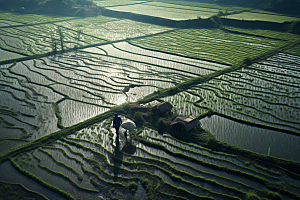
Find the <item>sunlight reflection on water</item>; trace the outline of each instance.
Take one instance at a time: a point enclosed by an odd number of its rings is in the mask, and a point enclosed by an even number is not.
[[[122,104],[126,102],[126,96],[124,95],[122,95],[118,97],[116,103],[118,105]]]

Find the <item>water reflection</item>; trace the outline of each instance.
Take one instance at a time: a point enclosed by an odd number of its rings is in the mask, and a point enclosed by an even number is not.
[[[118,105],[122,104],[126,102],[126,96],[124,95],[122,95],[118,97],[116,103]]]
[[[24,57],[24,56],[19,54],[7,51],[0,49],[0,61],[8,60],[13,59]]]
[[[214,115],[211,117],[207,117],[200,120],[201,124],[203,128],[208,130],[215,135],[218,140],[238,146],[242,148],[247,149],[259,153],[267,155],[269,147],[271,156],[273,156],[290,160],[300,161],[300,137],[276,131],[254,127],[249,125],[241,124],[225,118],[218,116]]]

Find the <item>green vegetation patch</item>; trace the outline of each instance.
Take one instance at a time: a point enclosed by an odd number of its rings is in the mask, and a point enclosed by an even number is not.
[[[241,13],[235,14],[226,16],[226,18],[233,19],[243,20],[252,21],[262,21],[277,22],[282,23],[288,21],[288,22],[295,21],[299,21],[300,19],[300,18],[286,16],[284,15],[278,15],[262,13],[248,12],[243,12]]]
[[[142,184],[145,188],[147,193],[147,198],[150,200],[154,200],[153,191],[153,187],[151,183],[150,183],[148,179],[142,179]]]
[[[284,53],[288,53],[293,55],[300,56],[300,45],[296,45],[298,46],[295,46],[292,48],[285,50]]]
[[[25,24],[41,23],[45,23],[58,21],[74,19],[76,17],[71,17],[55,15],[46,15],[30,14],[26,14],[22,13],[22,14],[14,12],[9,12],[2,10],[0,10],[0,19],[4,19],[8,21],[17,22]]]
[[[175,32],[162,34],[156,36],[144,38],[136,40],[132,40],[129,42],[142,48],[160,51],[183,56],[204,60],[211,61],[223,64],[234,65],[242,61],[247,58],[252,58],[284,45],[288,42],[272,39],[262,38],[258,36],[247,36],[240,34],[231,33],[218,29],[182,29]]]
[[[206,8],[196,10],[188,9],[184,9],[184,7],[181,8],[171,7],[167,5],[161,6],[154,5],[148,4],[135,4],[131,5],[122,6],[110,7],[106,9],[117,11],[126,12],[128,12],[143,15],[158,17],[166,19],[179,20],[186,20],[191,19],[204,18],[206,19],[218,13],[218,10],[212,9],[204,9]]]
[[[237,34],[242,34],[247,35],[247,34],[255,36],[259,38],[260,37],[264,37],[272,39],[280,40],[285,41],[289,41],[291,42],[296,41],[300,39],[300,35],[298,34],[291,33],[287,32],[283,32],[271,30],[255,29],[248,29],[233,27],[226,26],[225,29],[226,30],[232,31],[236,33]]]
[[[92,2],[99,6],[103,7],[110,6],[117,6],[122,5],[133,4],[138,3],[145,2],[147,1],[135,0],[95,0]]]
[[[138,186],[134,181],[133,181],[129,183],[128,186],[129,190],[133,193],[137,190]]]
[[[205,8],[216,9],[221,11],[225,11],[228,10],[228,12],[236,12],[246,10],[250,8],[242,7],[227,5],[221,5],[209,3],[205,3],[194,1],[183,1],[177,0],[179,1],[171,0],[159,0],[154,2],[161,2],[166,3],[170,5],[173,5],[178,6],[178,5],[190,7],[197,8]]]

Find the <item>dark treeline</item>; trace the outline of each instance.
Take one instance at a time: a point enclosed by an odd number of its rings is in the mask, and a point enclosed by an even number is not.
[[[97,6],[92,3],[92,1],[86,0],[0,0],[1,9],[10,9],[8,10],[24,13],[50,14],[68,15],[73,16],[87,16],[97,15]]]
[[[300,15],[299,11],[300,7],[300,0],[215,0],[215,3],[220,4],[234,5],[251,7],[256,8],[262,9],[275,12],[289,14]]]

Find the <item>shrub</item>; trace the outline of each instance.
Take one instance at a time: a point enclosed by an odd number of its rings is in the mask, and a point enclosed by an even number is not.
[[[252,192],[250,193],[246,193],[245,198],[245,200],[259,200],[260,199],[258,195],[256,193]]]
[[[146,179],[142,179],[142,184],[146,190],[148,199],[150,200],[154,200],[153,192],[153,188],[151,183],[150,183],[148,179],[144,178]]]
[[[269,199],[276,200],[281,200],[281,196],[276,192],[270,192],[270,190],[267,194],[267,198]]]
[[[138,123],[140,125],[144,123],[145,119],[144,120],[143,115],[140,111],[136,111],[138,112],[135,112],[134,117],[135,122],[138,126]]]
[[[167,124],[166,126],[164,118],[159,118],[157,123],[157,127],[159,132],[164,132],[167,128]]]
[[[138,186],[137,185],[134,181],[133,181],[129,183],[128,186],[129,190],[133,193],[136,191]]]

